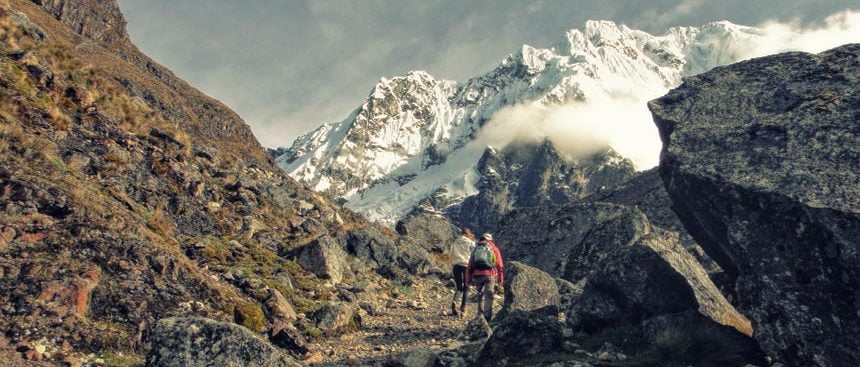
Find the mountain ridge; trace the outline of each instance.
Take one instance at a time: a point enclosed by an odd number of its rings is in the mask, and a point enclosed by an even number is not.
[[[466,197],[476,192],[469,182],[484,146],[497,144],[480,140],[482,131],[499,110],[512,105],[556,106],[616,97],[644,100],[658,96],[681,81],[682,77],[742,58],[746,42],[757,36],[758,30],[724,21],[708,23],[701,27],[673,27],[660,37],[608,21],[587,21],[583,29],[572,29],[547,49],[523,45],[517,53],[508,55],[494,70],[461,83],[436,79],[424,71],[412,71],[403,76],[382,79],[372,89],[367,99],[344,120],[326,124],[298,138],[276,161],[293,177],[315,189],[346,200],[346,206],[375,219],[391,223],[425,197],[442,187]],[[430,174],[450,176],[448,180],[424,179],[433,183],[408,184]],[[449,158],[467,163],[429,170],[435,166],[443,166]],[[392,190],[396,192],[393,204],[389,197]],[[479,145],[465,150],[470,143]]]

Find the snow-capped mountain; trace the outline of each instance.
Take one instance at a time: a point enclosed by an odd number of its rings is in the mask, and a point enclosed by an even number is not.
[[[307,183],[313,188],[347,200],[346,206],[366,214],[371,218],[391,223],[410,210],[421,200],[445,188],[448,194],[460,199],[478,193],[474,182],[480,177],[474,169],[488,142],[478,139],[480,131],[502,107],[521,104],[556,106],[572,103],[586,103],[597,98],[625,98],[643,101],[661,95],[681,82],[681,78],[743,59],[760,33],[757,29],[733,24],[725,21],[709,23],[700,27],[675,27],[659,37],[608,21],[588,21],[583,29],[569,30],[561,40],[548,48],[537,48],[525,45],[517,53],[509,55],[492,71],[462,83],[436,79],[424,71],[413,71],[404,76],[381,79],[364,102],[343,121],[326,124],[298,138],[277,161],[293,177]]]

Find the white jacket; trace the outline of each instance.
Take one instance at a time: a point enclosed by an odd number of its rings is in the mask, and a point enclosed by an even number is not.
[[[461,236],[454,240],[451,244],[449,249],[451,257],[452,265],[460,265],[467,266],[471,255],[471,253],[475,246],[475,242],[465,236]]]

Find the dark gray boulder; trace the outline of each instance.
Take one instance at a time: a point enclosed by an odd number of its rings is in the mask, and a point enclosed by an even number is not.
[[[467,324],[460,336],[462,340],[473,341],[485,340],[491,336],[493,331],[486,318],[475,315],[476,317],[472,318]]]
[[[439,212],[425,210],[420,207],[414,210],[398,221],[395,227],[397,232],[401,236],[408,236],[427,251],[441,253],[446,250],[448,244],[459,236],[460,231],[449,220]]]
[[[277,346],[286,349],[299,356],[305,356],[309,352],[308,343],[303,333],[290,323],[280,323],[275,325],[274,325],[270,332],[270,341]]]
[[[680,243],[698,260],[709,274],[721,272],[719,267],[703,250],[686,230],[680,220],[672,209],[672,202],[660,177],[657,167],[638,173],[629,179],[611,188],[589,196],[583,201],[596,202],[607,202],[636,208],[644,213],[652,224],[667,230],[678,233]]]
[[[366,260],[368,265],[378,273],[390,279],[408,283],[413,275],[422,275],[446,273],[441,262],[429,252],[415,239],[410,236],[398,236],[392,231],[377,224],[374,224],[348,232],[343,240],[347,251],[354,256]]]
[[[340,245],[331,236],[322,236],[303,248],[296,261],[306,270],[313,273],[322,278],[329,279],[334,283],[338,283],[344,278],[344,273],[348,270],[347,255]]]
[[[432,351],[428,349],[414,349],[394,355],[383,365],[387,367],[434,367],[438,365],[439,357]]]
[[[547,273],[517,261],[512,261],[505,264],[505,285],[504,289],[505,295],[504,302],[500,317],[515,310],[530,311],[549,307],[557,313],[561,302],[558,285],[555,279]]]
[[[146,358],[146,367],[177,366],[191,367],[200,366],[229,366],[233,367],[248,366],[278,367],[285,366],[303,366],[299,362],[247,329],[238,325],[204,318],[167,318],[159,321],[151,332],[151,348]]]
[[[556,317],[535,312],[521,311],[512,311],[494,330],[492,336],[486,341],[477,355],[476,361],[472,365],[479,366],[533,365],[528,360],[541,357],[540,356],[564,352],[565,340],[570,336],[570,332],[565,330],[564,324],[558,321]]]
[[[860,44],[850,44],[816,55],[795,52],[750,60],[686,79],[680,87],[649,104],[664,143],[659,172],[674,203],[673,209],[692,235],[722,267],[736,285],[738,308],[753,320],[756,338],[768,353],[786,364],[802,366],[860,366],[860,237],[860,55]]]
[[[310,318],[316,322],[316,326],[319,330],[328,335],[334,335],[349,331],[354,331],[360,328],[362,321],[358,311],[359,307],[351,303],[338,302],[326,305],[311,314]]]
[[[367,261],[372,268],[377,269],[396,264],[399,252],[396,245],[397,236],[389,230],[380,226],[372,224],[365,227],[353,230],[347,233],[344,240],[348,252],[353,255]]]
[[[646,319],[665,314],[694,310],[720,324],[729,325],[747,335],[751,334],[749,322],[732,307],[710,280],[702,267],[678,242],[676,238],[651,225],[646,216],[638,209],[604,203],[586,203],[555,207],[518,209],[508,215],[502,223],[497,242],[509,260],[521,261],[582,287],[581,293],[566,311],[569,324],[579,329],[594,330],[614,325],[634,325]],[[574,288],[568,292],[579,292]]]

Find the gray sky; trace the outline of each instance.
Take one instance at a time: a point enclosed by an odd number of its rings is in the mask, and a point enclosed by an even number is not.
[[[143,51],[206,93],[222,101],[238,112],[251,126],[261,143],[267,146],[288,146],[295,137],[325,122],[341,120],[360,104],[380,77],[398,75],[411,70],[426,70],[436,77],[461,81],[491,69],[503,58],[525,44],[541,47],[560,39],[566,30],[581,27],[586,19],[607,19],[660,35],[669,27],[677,25],[697,25],[714,20],[729,20],[737,24],[754,25],[770,20],[797,21],[804,25],[819,23],[825,16],[846,9],[860,9],[856,0],[586,0],[352,0],[120,0],[132,39]]]

